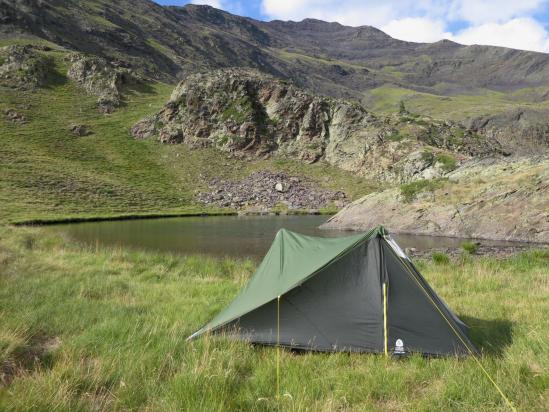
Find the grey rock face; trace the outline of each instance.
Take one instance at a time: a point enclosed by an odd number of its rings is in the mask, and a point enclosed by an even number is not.
[[[0,47],[0,85],[23,90],[31,90],[44,84],[50,71],[51,65],[51,59],[39,52],[39,48],[28,45],[12,45],[10,46]]]
[[[122,98],[121,87],[136,80],[134,76],[130,70],[119,65],[114,62],[109,62],[103,58],[76,53],[73,53],[66,57],[72,64],[67,73],[68,77],[83,87],[87,94],[98,97],[97,106],[99,111],[105,113],[110,113],[119,107]]]
[[[432,235],[539,242],[549,243],[549,158],[542,157],[537,159],[501,160],[486,159],[473,161],[450,173],[448,181],[436,188],[425,188],[430,192],[420,193],[410,202],[404,201],[399,188],[392,188],[368,195],[348,205],[326,223],[323,228],[362,230],[381,224],[397,232]]]
[[[470,129],[478,133],[485,139],[500,147],[503,154],[538,154],[542,151],[546,151],[549,146],[549,111],[537,110],[520,108],[516,108],[496,115],[487,116],[483,116],[467,120],[465,123]]]
[[[226,69],[189,76],[175,88],[169,101],[160,112],[136,124],[131,130],[135,138],[154,137],[164,143],[184,143],[194,148],[212,146],[236,156],[254,158],[274,155],[312,163],[322,160],[342,169],[370,177],[392,181],[405,181],[423,178],[425,173],[440,175],[446,171],[434,169],[421,174],[428,167],[415,167],[417,152],[428,149],[436,153],[446,153],[457,162],[466,159],[473,153],[491,150],[459,125],[399,115],[378,117],[356,103],[313,95],[285,81],[252,70]],[[450,154],[451,149],[458,154]]]

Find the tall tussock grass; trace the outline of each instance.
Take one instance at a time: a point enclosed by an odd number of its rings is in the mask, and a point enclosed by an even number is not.
[[[86,247],[35,228],[0,228],[0,410],[36,410],[245,411],[435,410],[506,411],[506,404],[472,359],[410,357],[398,360],[376,355],[340,353],[296,353],[280,349],[280,391],[276,384],[276,348],[251,345],[221,336],[207,336],[187,343],[186,338],[227,305],[252,274],[258,262],[226,258],[218,259],[205,256],[181,256],[116,248]],[[549,322],[548,250],[539,250],[499,260],[474,256],[456,263],[417,262],[426,279],[457,314],[471,327],[471,337],[482,353],[480,361],[519,410],[545,411],[547,404],[547,382]]]

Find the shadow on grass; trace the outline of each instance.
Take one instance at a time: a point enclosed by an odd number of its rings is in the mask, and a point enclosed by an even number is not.
[[[513,323],[505,319],[499,319],[485,320],[466,316],[460,318],[470,327],[469,334],[471,340],[482,353],[493,356],[501,357],[508,346],[511,345],[513,339],[512,335]]]
[[[46,76],[43,87],[48,89],[52,89],[64,85],[68,82],[68,78],[64,72],[60,68],[56,67],[54,59],[50,57],[48,60],[48,64],[50,65],[50,70],[47,71]]]
[[[56,337],[47,335],[39,332],[20,345],[13,348],[10,353],[4,355],[2,360],[0,357],[0,387],[10,385],[13,380],[18,376],[33,372],[36,370],[48,370],[52,368],[54,364],[54,353],[60,344],[60,340]]]
[[[129,98],[145,94],[155,94],[155,89],[151,85],[143,81],[130,81],[123,85],[121,89],[121,99],[119,103],[119,107],[128,107]]]
[[[142,94],[151,94],[155,93],[155,89],[148,82],[136,80],[129,80],[122,86],[121,91],[123,95],[129,95],[127,96]]]

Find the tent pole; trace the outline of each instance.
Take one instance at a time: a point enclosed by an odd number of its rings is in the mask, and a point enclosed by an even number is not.
[[[384,336],[384,352],[385,356],[388,356],[388,343],[387,322],[387,286],[385,282],[382,284],[383,294],[383,314]]]
[[[276,363],[277,361],[276,370],[276,391],[277,401],[280,397],[280,294],[277,298],[277,358]]]

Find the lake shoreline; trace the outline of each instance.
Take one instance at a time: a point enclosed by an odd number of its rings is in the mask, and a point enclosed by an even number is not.
[[[292,216],[305,215],[326,215],[326,216],[335,214],[334,210],[289,210],[285,211],[271,210],[251,211],[231,210],[211,211],[171,212],[162,213],[128,214],[122,214],[99,216],[101,215],[65,217],[47,218],[28,219],[10,222],[6,225],[18,227],[31,226],[47,226],[74,223],[101,222],[106,221],[145,220],[167,218],[229,216],[281,216],[288,215]]]
[[[334,215],[333,211],[315,210],[286,210],[282,211],[272,210],[257,210],[245,211],[228,209],[230,210],[192,210],[188,211],[159,213],[103,215],[83,216],[76,216],[34,219],[11,222],[7,226],[20,227],[42,227],[70,224],[104,222],[168,219],[175,218],[256,216],[305,216]],[[392,235],[409,235],[417,237],[463,240],[463,242],[475,242],[484,250],[478,255],[495,256],[508,256],[525,250],[539,248],[543,249],[549,247],[549,243],[498,238],[480,237],[464,237],[452,235],[428,234],[410,231],[389,230]],[[422,250],[415,250],[412,246],[410,256],[418,258],[429,257],[434,252],[439,251],[453,257],[460,255],[460,247],[432,247]],[[350,234],[359,232],[348,228],[340,230],[331,227],[327,227],[323,224],[318,227],[327,232],[339,231],[346,232]],[[508,242],[508,245],[486,245],[482,242]]]

